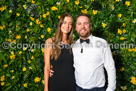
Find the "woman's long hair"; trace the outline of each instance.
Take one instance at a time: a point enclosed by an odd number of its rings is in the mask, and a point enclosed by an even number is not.
[[[54,41],[54,47],[52,49],[52,54],[51,58],[55,60],[57,60],[57,59],[60,55],[61,54],[61,50],[60,45],[59,47],[61,40],[62,42],[62,38],[63,34],[61,30],[61,27],[64,21],[65,16],[66,17],[68,17],[72,18],[72,28],[70,32],[68,34],[67,39],[69,44],[72,44],[73,42],[73,38],[74,24],[74,20],[71,14],[67,13],[64,13],[60,18],[59,20],[55,34]]]

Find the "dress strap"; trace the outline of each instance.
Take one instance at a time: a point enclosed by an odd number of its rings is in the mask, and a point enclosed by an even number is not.
[[[53,42],[54,44],[54,42],[53,38],[51,38]]]

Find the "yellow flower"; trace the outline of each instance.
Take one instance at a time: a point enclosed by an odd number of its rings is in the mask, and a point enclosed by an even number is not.
[[[120,70],[120,71],[124,71],[124,67],[123,66]]]
[[[23,67],[22,71],[26,71],[27,70],[26,67]]]
[[[6,84],[3,82],[1,82],[1,86],[4,86]]]
[[[35,80],[35,84],[36,83],[40,81],[40,78],[39,77],[35,77],[34,82]]]
[[[40,24],[41,29],[43,26],[43,24]]]
[[[2,11],[6,10],[5,9],[3,6],[2,9],[3,7]]]
[[[121,18],[122,16],[122,14],[118,14],[118,18]]]
[[[135,19],[131,22],[136,23],[136,19]]]
[[[2,7],[0,7],[0,11],[2,11]]]
[[[44,48],[42,48],[42,53],[44,53]]]
[[[132,50],[133,51],[135,51],[134,47]]]
[[[69,1],[71,0],[67,0],[67,3],[71,2]]]
[[[136,51],[135,47],[133,50],[132,48],[132,51]]]
[[[18,35],[17,34],[16,39],[20,39],[21,37],[22,36]]]
[[[15,71],[13,70],[9,71],[13,73]]]
[[[134,49],[135,53],[136,51],[136,46]]]
[[[26,9],[28,7],[25,5],[23,5],[23,8]]]
[[[4,66],[5,68],[9,66],[7,65],[6,63]]]
[[[14,43],[16,43],[16,40],[13,40]]]
[[[11,39],[7,39],[8,42],[11,42]]]
[[[14,55],[14,53],[15,52],[11,51],[11,54]]]
[[[0,7],[0,11],[3,11],[3,9],[4,8]]]
[[[7,6],[4,6],[4,10],[7,9]]]
[[[24,83],[24,87],[27,87],[27,83]]]
[[[85,9],[80,11],[83,12],[81,13],[87,14],[87,10]]]
[[[11,59],[15,59],[15,55],[11,55],[10,58]]]
[[[51,28],[47,28],[47,31],[50,32],[51,30]]]
[[[30,64],[31,62],[31,60],[26,61]]]
[[[44,38],[44,35],[41,35],[41,38]]]
[[[105,28],[107,25],[108,24],[102,23],[102,27]]]
[[[134,77],[132,77],[130,82],[135,85],[136,85],[136,78]]]
[[[118,32],[121,36],[122,33],[121,29],[118,29]]]
[[[79,3],[79,1],[75,1],[75,4],[78,5]]]
[[[51,8],[51,10],[56,11],[58,10],[58,8],[54,6]]]
[[[114,5],[111,5],[111,9],[114,10],[115,9]]]
[[[42,15],[40,15],[40,18],[42,18]]]
[[[34,59],[34,56],[32,56],[31,59]]]
[[[79,7],[82,8],[82,6]]]
[[[19,51],[19,54],[22,54],[22,51]]]
[[[12,13],[12,10],[9,10],[9,13]]]
[[[20,16],[20,13],[15,14],[18,16]]]
[[[27,39],[27,35],[26,34],[25,39]]]
[[[94,15],[97,14],[98,11],[97,10],[93,10],[93,13]]]
[[[46,18],[46,14],[43,14],[43,18]]]
[[[60,2],[55,3],[58,5],[60,5]]]
[[[3,30],[3,26],[0,26],[0,29]]]
[[[30,22],[30,26],[32,26],[32,24],[34,23]]]
[[[16,29],[17,28],[20,26],[16,25]]]
[[[122,91],[123,90],[126,90],[128,88],[125,86],[121,86]]]
[[[36,50],[32,49],[31,52],[34,52]]]
[[[120,37],[120,40],[125,40],[125,37]]]
[[[7,9],[7,6],[2,6],[4,7],[0,7],[0,11],[3,11]]]
[[[119,2],[121,0],[116,0],[116,2]]]
[[[0,81],[4,81],[5,80],[5,76],[4,75],[2,76],[1,77]]]
[[[124,27],[127,25],[124,23],[121,25]]]
[[[34,3],[36,2],[32,0],[33,5]]]
[[[126,31],[127,30],[123,29],[123,33],[126,33]]]
[[[14,79],[15,77],[16,76],[12,76],[11,79]]]
[[[58,16],[59,20],[61,16]]]
[[[30,67],[28,68],[32,70],[32,67]]]
[[[11,39],[7,39],[8,42],[11,42]]]
[[[132,49],[128,49],[129,53],[130,52],[134,51]]]
[[[38,18],[37,20],[36,18],[36,23],[39,24],[41,23]]]
[[[126,1],[125,4],[126,6],[130,6],[130,1]]]
[[[27,47],[24,47],[23,50],[27,50]]]
[[[27,32],[29,32],[29,28],[27,28]]]
[[[49,15],[50,14],[49,10],[47,13],[46,11],[46,15]]]
[[[29,18],[33,21],[34,21],[34,18],[32,17]]]
[[[3,29],[4,28],[7,26],[3,25]]]
[[[42,15],[40,15],[40,18],[42,18]]]
[[[44,80],[42,80],[43,85],[44,84]]]

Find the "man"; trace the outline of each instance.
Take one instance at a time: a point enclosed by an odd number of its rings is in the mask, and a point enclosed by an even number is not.
[[[74,59],[75,76],[77,87],[76,86],[76,91],[114,91],[116,87],[116,72],[113,58],[112,57],[111,51],[109,46],[107,46],[108,44],[104,39],[93,36],[91,33],[92,24],[90,23],[90,19],[88,15],[84,14],[82,14],[77,17],[76,28],[76,30],[80,37],[81,38],[77,40],[73,46],[72,51],[73,51]],[[105,82],[104,66],[107,72],[108,78],[108,85],[106,89],[105,88]]]
[[[114,91],[116,87],[116,74],[114,62],[110,49],[107,43],[104,39],[93,36],[91,33],[92,24],[90,23],[90,19],[88,15],[84,14],[82,14],[77,17],[76,28],[76,30],[80,37],[81,38],[77,40],[72,49],[73,51],[74,59],[75,75],[77,87],[77,91],[105,91],[105,82],[104,66],[107,72],[108,78],[108,85],[106,91]],[[79,46],[80,45],[82,46]]]

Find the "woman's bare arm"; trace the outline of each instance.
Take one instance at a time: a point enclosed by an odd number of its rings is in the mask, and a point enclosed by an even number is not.
[[[52,45],[52,40],[51,39],[47,39],[45,43],[44,56],[44,60],[45,64],[44,69],[44,83],[45,81],[44,91],[48,91],[48,84],[49,78],[50,64],[50,59],[51,53],[52,47],[51,49]]]

